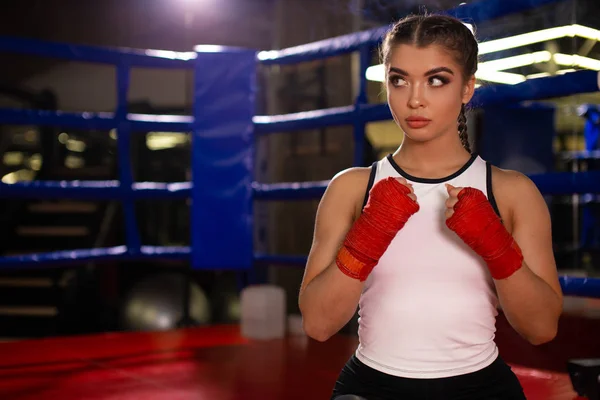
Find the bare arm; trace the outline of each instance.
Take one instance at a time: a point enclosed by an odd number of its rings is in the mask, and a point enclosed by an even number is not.
[[[522,268],[508,278],[495,282],[501,306],[509,322],[517,332],[531,343],[536,345],[550,341],[556,336],[559,317],[562,311],[562,292],[559,281],[552,246],[550,214],[546,204],[535,184],[522,174],[509,171],[500,171],[495,175],[504,175],[498,179],[498,192],[507,206],[512,226],[512,234],[522,251],[524,258]]]
[[[339,331],[352,317],[356,311],[364,283],[343,274],[336,266],[335,257],[347,233],[351,227],[364,197],[369,175],[369,169],[351,169],[339,174],[332,180],[323,197],[317,211],[313,241],[299,295],[299,304],[303,319],[304,329],[308,336],[323,342]]]

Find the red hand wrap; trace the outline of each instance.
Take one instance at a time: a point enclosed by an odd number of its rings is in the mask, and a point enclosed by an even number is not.
[[[452,230],[479,255],[485,260],[493,278],[497,280],[509,277],[522,266],[523,258],[521,250],[516,242],[506,229],[483,193],[475,188],[463,188],[458,195],[458,201],[454,208],[454,213],[446,222],[447,226]]]
[[[370,191],[369,199],[361,215],[355,222],[347,235],[342,247],[338,253],[336,263],[339,269],[349,277],[365,281],[397,233],[405,224],[411,215],[418,211],[419,207],[417,203],[407,196],[410,192],[409,188],[390,177],[377,182]]]

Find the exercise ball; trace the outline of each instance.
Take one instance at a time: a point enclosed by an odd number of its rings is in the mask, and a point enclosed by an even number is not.
[[[120,324],[122,329],[126,330],[151,331],[176,329],[183,316],[184,276],[176,273],[158,273],[146,277],[135,284],[128,293],[122,306],[120,314]],[[190,317],[196,325],[208,324],[211,316],[209,300],[203,290],[196,283],[190,282],[190,298],[189,302],[190,312]]]

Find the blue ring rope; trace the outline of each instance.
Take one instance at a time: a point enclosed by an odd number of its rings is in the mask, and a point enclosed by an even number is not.
[[[389,26],[384,26],[370,30],[344,35],[331,39],[327,39],[311,43],[288,48],[282,50],[266,51],[259,53],[259,60],[265,65],[285,65],[318,60],[355,52],[366,46],[372,48],[379,45]],[[451,15],[471,23],[476,24],[520,12],[527,11],[558,2],[563,0],[479,0],[446,11],[445,14]]]
[[[132,134],[154,130],[177,132],[189,132],[200,117],[197,106],[193,116],[129,114],[127,110],[127,98],[130,70],[134,67],[184,69],[194,69],[198,52],[177,52],[142,49],[115,49],[45,42],[22,38],[0,37],[0,51],[113,65],[117,67],[117,84],[118,102],[116,113],[74,113],[55,111],[0,109],[0,121],[10,124],[33,124],[82,129],[118,130],[119,167],[120,181],[52,181],[24,182],[10,185],[0,184],[0,197],[42,198],[49,197],[106,199],[120,199],[125,207],[127,238],[127,245],[108,248],[71,250],[0,258],[0,267],[17,266],[23,268],[60,263],[99,260],[159,258],[189,260],[191,255],[190,247],[159,247],[142,245],[137,231],[133,201],[140,198],[185,198],[190,196],[193,182],[162,183],[154,182],[133,182],[128,149]],[[354,127],[355,150],[354,165],[360,164],[366,122],[390,120],[390,112],[386,104],[367,104],[365,73],[370,61],[370,51],[379,44],[389,26],[281,50],[257,53],[257,61],[263,65],[289,64],[327,58],[358,51],[360,55],[360,90],[354,104],[350,106],[293,114],[275,116],[254,116],[255,134],[270,134],[338,125],[350,125]],[[495,85],[478,90],[473,100],[473,105],[505,104],[572,94],[598,91],[598,74],[591,71],[582,71],[555,77],[528,81],[518,85],[508,86]],[[482,0],[446,11],[451,15],[476,23],[554,3],[559,0]],[[546,174],[531,176],[542,192],[549,194],[600,193],[600,175],[595,172]],[[319,198],[327,187],[328,181],[316,182],[266,184],[252,183],[253,198],[257,200],[298,200]],[[565,294],[595,297],[600,297],[600,280],[562,276],[561,281]],[[304,266],[307,257],[254,254],[255,262]]]

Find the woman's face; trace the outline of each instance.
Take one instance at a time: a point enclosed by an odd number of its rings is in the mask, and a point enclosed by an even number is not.
[[[473,95],[475,78],[464,83],[462,68],[447,51],[436,45],[420,48],[412,45],[400,44],[391,49],[390,63],[386,67],[387,71],[387,99],[394,119],[410,139],[420,142],[428,141],[447,134],[457,135],[457,121],[462,105],[468,103]]]

